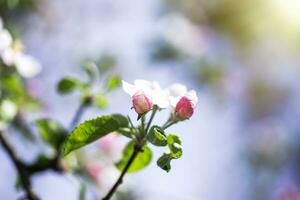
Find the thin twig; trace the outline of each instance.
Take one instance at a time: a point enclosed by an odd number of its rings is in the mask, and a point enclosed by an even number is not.
[[[75,113],[75,114],[70,124],[69,130],[70,129],[71,131],[74,127],[75,126],[79,123],[80,119],[83,114],[86,107],[86,105],[83,101],[79,106]]]
[[[116,191],[118,187],[122,184],[123,180],[123,178],[127,172],[129,168],[137,156],[140,151],[140,149],[136,146],[135,145],[134,150],[132,154],[125,167],[121,173],[117,181],[116,182],[105,197],[101,200],[109,200],[113,195]]]
[[[145,116],[142,116],[141,119],[141,129],[142,137],[146,135],[145,128]]]
[[[4,131],[0,131],[0,143],[2,144],[3,148],[7,153],[11,159],[19,175],[20,180],[24,189],[26,193],[27,198],[30,200],[38,200],[38,198],[34,193],[31,188],[31,185],[30,176],[27,171],[26,167],[23,163],[17,156],[16,152],[13,149],[10,143],[9,143]]]
[[[64,170],[60,163],[60,157],[58,154],[56,157],[48,159],[47,157],[47,161],[43,162],[40,162],[38,161],[32,164],[27,165],[26,168],[29,174],[32,175],[36,173],[42,172],[48,170],[52,170],[59,173],[63,172]]]
[[[166,124],[162,126],[163,131],[164,130],[173,125],[174,124],[175,124],[179,121],[176,120],[174,121],[170,121],[172,122],[166,123]]]
[[[147,124],[145,131],[146,135],[148,131],[152,122],[157,110],[157,109],[158,108],[154,107],[151,115],[148,123]]]

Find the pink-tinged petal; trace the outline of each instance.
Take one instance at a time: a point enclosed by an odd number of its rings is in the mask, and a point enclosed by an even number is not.
[[[187,96],[183,96],[179,101],[176,106],[175,111],[176,114],[178,118],[180,118],[182,120],[188,119],[193,115],[196,105],[194,101],[190,98]]]
[[[89,165],[88,163],[87,170],[89,174],[92,178],[97,179],[100,175],[101,177],[101,175],[103,171],[103,167],[98,163],[90,163]]]
[[[144,92],[137,92],[132,96],[132,100],[133,106],[135,110],[138,114],[143,114],[147,112],[152,109],[153,104],[150,98],[146,96]]]
[[[101,137],[101,141],[100,139],[98,143],[100,147],[100,148],[107,152],[112,151],[114,147],[114,145],[116,141],[116,135],[112,134],[110,134],[106,136],[102,138]]]

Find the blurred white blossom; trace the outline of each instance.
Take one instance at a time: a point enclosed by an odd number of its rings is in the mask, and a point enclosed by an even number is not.
[[[1,27],[0,32],[0,53],[1,53],[5,50],[11,46],[12,42],[12,38],[9,32],[5,29],[2,29]]]
[[[17,107],[12,101],[8,100],[3,100],[0,105],[0,109],[1,117],[2,118],[6,120],[9,120],[14,118],[17,113]]]
[[[14,42],[8,30],[4,29],[2,20],[0,17],[0,56],[4,64],[8,66],[15,66],[19,74],[25,78],[31,78],[35,76],[41,72],[42,68],[40,63],[33,57],[29,55],[23,53],[23,51],[22,44],[16,41]]]
[[[196,26],[191,23],[188,19],[183,16],[179,14],[172,13],[172,14],[167,15],[164,17],[162,19],[159,23],[159,27],[158,28],[161,33],[166,40],[177,48],[179,49],[186,54],[190,56],[198,56],[202,55],[204,48],[204,42],[199,27]]]
[[[41,72],[42,68],[39,62],[33,57],[29,55],[21,54],[20,54],[16,56],[15,60],[15,64],[17,69],[21,76],[25,77],[26,78],[30,78],[35,76]]]

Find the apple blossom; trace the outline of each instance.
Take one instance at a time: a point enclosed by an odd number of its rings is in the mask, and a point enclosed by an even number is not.
[[[183,85],[178,83],[174,83],[176,84],[173,84],[165,90],[167,91],[167,92],[170,105],[175,108],[176,106],[176,105],[182,96],[183,96],[188,92],[186,86]]]
[[[188,119],[193,115],[194,111],[194,106],[190,99],[189,99],[185,96],[181,98],[179,102],[178,102],[176,106],[175,111],[177,115],[180,119]]]
[[[35,76],[40,73],[42,68],[39,62],[33,57],[29,55],[27,55],[17,50],[15,50],[11,48],[7,48],[2,54],[1,57],[3,61],[3,63],[7,65],[8,66],[15,66],[20,75],[26,78],[31,78]]]
[[[5,29],[0,29],[0,53],[1,53],[5,50],[11,46],[12,42],[12,38],[9,32]]]
[[[20,75],[26,78],[31,78],[35,76],[40,73],[42,68],[40,63],[33,57],[29,55],[27,55],[20,53],[22,54],[18,54],[15,59],[15,65]]]
[[[197,96],[195,91],[189,91],[185,96],[181,97],[181,98],[176,105],[175,110],[175,114],[182,120],[189,119],[193,114],[197,104],[198,100]]]
[[[151,100],[143,93],[145,92],[136,92],[132,97],[132,99],[133,107],[138,114],[143,114],[151,110],[153,105]]]
[[[158,159],[156,163],[159,167],[167,172],[171,171],[171,161],[179,158],[183,155],[182,142],[180,136],[173,134],[167,132],[167,128],[184,120],[189,118],[193,115],[198,99],[195,90],[188,91],[184,85],[180,84],[175,84],[165,89],[161,89],[158,83],[144,80],[135,80],[133,85],[122,80],[123,90],[131,96],[133,107],[138,114],[137,120],[139,124],[133,123],[129,116],[125,116],[119,113],[110,115],[101,116],[87,120],[76,126],[64,142],[62,149],[65,156],[71,152],[87,145],[113,132],[130,138],[130,140],[123,149],[121,158],[115,164],[116,168],[121,171],[120,176],[108,192],[106,196],[101,199],[105,200],[109,200],[114,194],[121,183],[126,173],[132,173],[143,169],[150,164],[153,156],[151,149],[148,143],[150,143],[154,146],[165,147],[169,149]],[[163,124],[158,121],[154,121],[156,116],[163,108],[167,108],[170,105],[172,109],[170,113],[169,109],[170,116]],[[151,110],[150,115],[146,116],[146,113]],[[91,169],[92,174],[98,170]],[[108,178],[103,176],[102,180],[108,180]]]
[[[41,70],[41,66],[39,62],[33,57],[29,55],[27,55],[22,52],[23,48],[21,47],[23,47],[21,43],[17,41],[13,41],[13,40],[9,32],[5,29],[4,30],[2,20],[0,17],[0,56],[2,60],[3,63],[8,66],[15,66],[17,70],[20,75],[26,78],[30,78],[36,76]]]
[[[127,81],[122,81],[122,86],[124,91],[130,95],[132,97],[138,92],[142,92],[147,98],[148,100],[152,102],[153,105],[157,105],[160,108],[166,108],[169,106],[168,93],[167,95],[166,91],[162,90],[157,82],[152,82],[144,80],[135,80],[133,85],[126,82]]]
[[[167,89],[169,97],[170,105],[175,108],[175,113],[181,120],[188,119],[193,115],[198,99],[196,92],[194,90],[188,91],[186,87],[186,86],[177,83],[172,85],[168,88]]]

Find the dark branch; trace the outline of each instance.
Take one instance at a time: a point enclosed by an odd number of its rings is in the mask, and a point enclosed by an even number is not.
[[[63,172],[64,170],[60,163],[60,159],[59,156],[54,157],[56,158],[51,158],[46,160],[42,162],[36,161],[35,163],[27,165],[26,168],[30,175],[34,175],[33,174],[42,172],[48,170],[52,170],[59,173]]]
[[[127,172],[129,168],[137,156],[140,151],[140,147],[139,149],[137,145],[136,147],[135,145],[134,150],[132,154],[125,167],[121,173],[117,181],[116,182],[105,197],[101,200],[109,200],[113,195],[116,191],[118,187],[122,184],[123,180],[123,178]]]
[[[2,144],[3,148],[7,153],[11,159],[19,175],[20,180],[24,189],[26,193],[27,198],[30,200],[38,200],[38,198],[34,193],[31,188],[31,185],[30,176],[27,171],[26,167],[20,159],[19,159],[11,146],[11,144],[9,143],[4,131],[0,131],[0,143]]]

